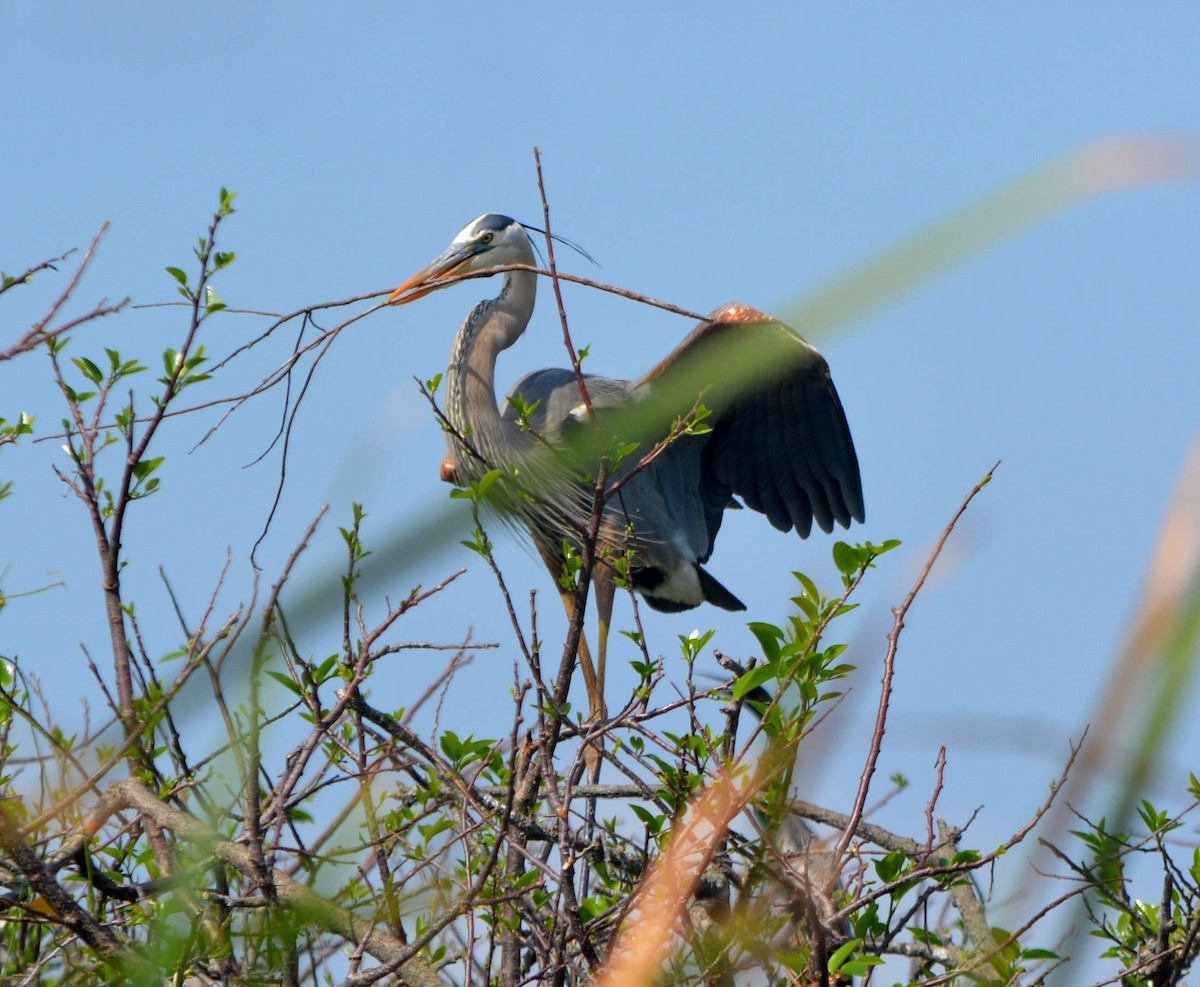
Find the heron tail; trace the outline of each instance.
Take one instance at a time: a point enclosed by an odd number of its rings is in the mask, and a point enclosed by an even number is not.
[[[746,611],[746,606],[724,586],[701,566],[697,564],[696,569],[704,599],[709,603],[729,611]]]
[[[745,611],[745,605],[718,581],[697,563],[691,563],[692,567],[690,573],[686,568],[687,562],[681,560],[679,567],[669,574],[654,566],[637,566],[630,569],[630,577],[633,584],[651,608],[660,612],[677,613],[692,609],[706,602],[730,611]]]

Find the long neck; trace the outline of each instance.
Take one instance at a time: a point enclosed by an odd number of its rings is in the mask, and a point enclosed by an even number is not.
[[[487,468],[505,465],[505,459],[533,444],[531,436],[501,418],[495,391],[495,366],[498,354],[513,344],[524,331],[532,316],[536,292],[536,275],[523,271],[506,273],[502,291],[497,298],[480,303],[465,320],[456,337],[446,378],[446,414],[455,431],[466,437],[470,446],[488,461],[487,467],[469,454],[453,436],[448,436],[448,450],[463,476],[458,482],[483,473]]]

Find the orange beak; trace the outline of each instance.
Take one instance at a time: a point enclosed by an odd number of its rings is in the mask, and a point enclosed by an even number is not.
[[[465,265],[476,253],[475,243],[453,245],[431,263],[416,273],[394,291],[388,298],[388,305],[402,305],[422,297],[446,285],[436,282],[453,274]]]

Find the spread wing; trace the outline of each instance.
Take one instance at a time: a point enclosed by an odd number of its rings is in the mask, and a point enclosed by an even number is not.
[[[847,421],[827,365],[820,353],[786,325],[749,307],[735,303],[718,309],[633,387],[637,405],[650,409],[651,417],[668,423],[700,402],[712,412],[706,422],[712,429],[703,443],[694,443],[711,550],[724,510],[737,495],[752,509],[762,512],[780,530],[795,529],[803,538],[809,534],[814,520],[824,531],[865,519],[858,462]]]
[[[630,382],[588,376],[586,380],[592,405],[603,425],[601,436],[640,444],[639,457],[648,454],[675,422],[701,405],[708,409],[709,433],[681,436],[641,470],[621,502],[638,519],[641,534],[667,540],[675,532],[684,537],[701,563],[709,557],[725,511],[740,497],[747,506],[766,515],[774,527],[808,537],[814,521],[825,531],[865,519],[859,466],[846,418],[826,362],[819,352],[786,325],[747,306],[734,303],[717,310],[641,380]],[[570,370],[539,370],[520,379],[511,392],[534,406],[528,420],[534,430],[548,439],[572,445],[585,463],[594,461],[596,435],[589,429],[576,378]],[[637,457],[624,463],[620,471],[634,468]],[[514,420],[512,407],[505,407],[505,419]]]

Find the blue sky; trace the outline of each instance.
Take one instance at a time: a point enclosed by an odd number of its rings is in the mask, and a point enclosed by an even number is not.
[[[114,224],[75,304],[130,295],[139,303],[172,298],[165,265],[185,266],[224,185],[241,193],[222,244],[240,257],[217,286],[230,305],[283,311],[394,286],[440,251],[462,224],[487,210],[540,220],[531,148],[541,147],[555,230],[582,243],[602,267],[560,254],[564,267],[702,311],[734,298],[782,315],[830,278],[976,196],[1084,142],[1115,133],[1197,133],[1200,17],[1185,4],[1145,13],[1119,4],[1040,6],[1009,18],[976,6],[876,6],[849,12],[811,5],[557,5],[321,4],[97,7],[51,3],[10,8],[0,48],[6,142],[0,266],[9,273],[88,241],[103,220]],[[920,830],[939,744],[949,747],[942,813],[959,821],[980,804],[979,842],[997,842],[1026,819],[1089,716],[1135,600],[1157,524],[1198,423],[1200,188],[1183,185],[1113,194],[1032,229],[818,343],[829,358],[859,448],[869,520],[853,537],[905,541],[869,584],[845,630],[861,669],[838,741],[809,766],[812,799],[847,807],[861,765],[889,615],[962,495],[999,459],[1004,463],[955,536],[950,561],[908,618],[883,772],[902,771],[915,783],[880,819],[907,833]],[[366,505],[368,541],[449,509],[437,473],[442,438],[412,381],[443,370],[454,330],[486,285],[475,282],[372,317],[341,337],[312,384],[293,443],[287,490],[263,555],[269,579],[323,502],[332,506],[303,576],[337,559],[351,500]],[[248,552],[270,504],[277,461],[242,470],[270,441],[280,409],[273,397],[243,411],[200,451],[167,462],[164,497],[139,505],[129,542],[130,575],[155,653],[179,644],[156,569],[161,564],[197,618],[229,552],[234,566],[222,604],[245,598]],[[0,509],[2,589],[13,594],[63,574],[66,588],[12,603],[0,617],[0,649],[43,677],[65,722],[90,690],[78,642],[102,656],[106,634],[85,516],[53,477],[54,442],[3,451],[0,470],[17,491]],[[515,651],[491,579],[451,537],[442,550],[382,575],[392,598],[468,565],[469,575],[403,621],[402,638],[499,640],[453,688],[442,722],[463,732],[501,734]],[[747,512],[728,521],[709,569],[750,605],[750,619],[781,620],[797,567],[833,584],[827,537],[800,543]],[[689,328],[688,322],[581,289],[566,289],[575,341],[590,344],[592,371],[631,377],[652,366]],[[78,335],[79,353],[114,345],[152,365],[183,329],[177,311],[136,310]],[[0,368],[4,418],[26,410],[48,426],[61,416],[40,355]],[[743,618],[707,610],[671,618],[644,614],[653,648],[674,657],[675,635],[710,626],[730,654],[755,650]],[[501,360],[498,382],[565,360],[555,318],[544,298],[529,335]],[[519,597],[539,589],[546,637],[557,618],[546,577],[512,538],[498,535],[500,558]],[[372,687],[399,707],[437,672],[426,657],[402,657]],[[62,282],[49,277],[2,300],[6,340],[39,314]],[[1154,790],[1176,798],[1198,738],[1194,724],[1177,741]],[[233,316],[213,323],[208,349],[222,353],[259,330],[257,321]],[[257,379],[286,354],[286,342],[232,373],[222,393]],[[179,424],[172,448],[188,449],[213,420],[202,416]]]

